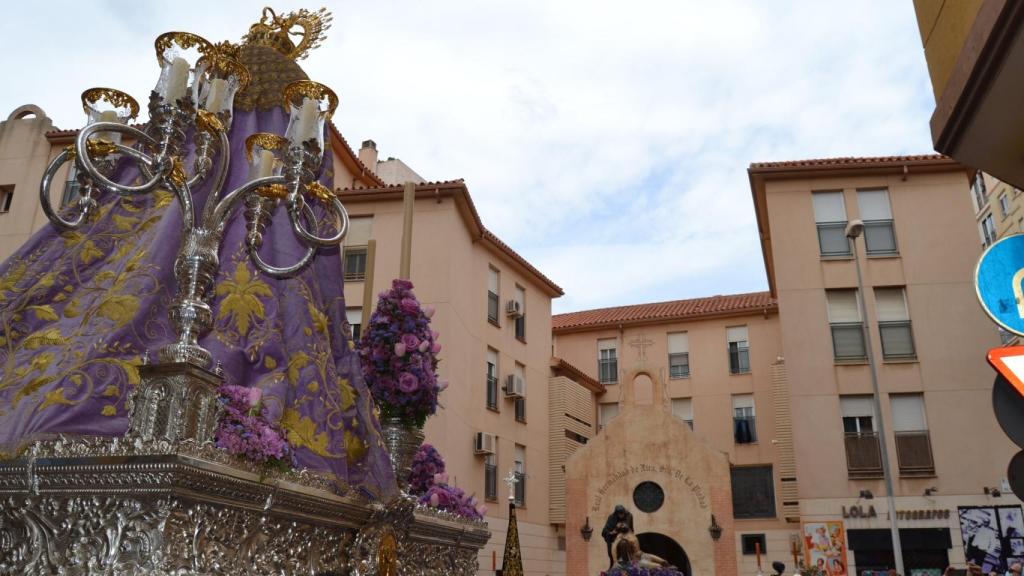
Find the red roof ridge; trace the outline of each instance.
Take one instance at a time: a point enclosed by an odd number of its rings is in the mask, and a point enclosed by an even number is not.
[[[766,291],[704,297],[594,309],[552,315],[552,328],[555,332],[583,328],[622,324],[662,322],[761,310],[777,310],[777,301]]]
[[[918,163],[923,162],[956,162],[951,157],[942,154],[930,153],[929,154],[857,157],[852,156],[844,157],[835,157],[762,162],[754,162],[749,165],[750,170],[770,168],[808,167],[828,167],[885,164],[898,164],[910,162]]]
[[[553,356],[551,359],[551,367],[554,372],[565,372],[573,380],[599,395],[603,394],[607,391],[606,387],[597,380],[582,370],[561,358]]]

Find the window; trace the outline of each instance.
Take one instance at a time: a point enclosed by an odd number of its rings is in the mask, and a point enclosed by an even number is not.
[[[495,350],[488,348],[487,353],[486,378],[486,394],[487,408],[498,411],[498,354]]]
[[[365,278],[367,262],[367,245],[371,236],[372,222],[372,217],[354,217],[349,219],[349,228],[344,241],[343,259],[344,281],[363,281]]]
[[[5,186],[0,186],[0,213],[6,213],[10,211],[13,198],[14,186],[12,185]]]
[[[514,377],[523,382],[523,387],[524,397],[515,398],[514,403],[515,421],[526,423],[526,401],[525,394],[526,388],[525,369],[524,365],[516,362],[514,366]]]
[[[485,499],[489,501],[497,501],[497,496],[498,475],[497,468],[497,456],[494,454],[487,454],[484,459],[485,467]]]
[[[1010,211],[1009,206],[1008,198],[1006,194],[1001,194],[999,197],[999,201],[1002,217],[1002,218],[1006,218]]]
[[[982,171],[977,171],[971,185],[972,192],[974,199],[976,208],[976,212],[980,212],[985,207],[987,192]]]
[[[898,462],[901,476],[933,476],[935,471],[922,394],[891,394],[890,398]]]
[[[500,301],[499,296],[499,271],[493,268],[488,268],[488,295],[487,311],[488,321],[495,325],[499,325],[499,305]]]
[[[525,506],[526,485],[525,458],[525,446],[517,444],[515,446],[514,469],[516,480],[514,491],[514,502],[517,507],[521,507]]]
[[[515,298],[519,305],[520,310],[519,315],[515,317],[514,325],[515,331],[515,337],[521,341],[525,341],[526,337],[525,326],[526,310],[525,306],[526,302],[526,298],[525,289],[519,286],[515,286]]]
[[[857,194],[858,200],[859,212],[864,225],[864,237],[867,255],[893,255],[898,253],[896,243],[888,192],[885,188],[877,190],[859,190]]]
[[[602,384],[616,383],[618,374],[617,359],[617,344],[615,339],[602,339],[598,340],[599,364],[599,379]]]
[[[688,350],[688,333],[684,332],[668,333],[668,351],[669,377],[673,379],[678,378],[685,378],[689,376],[690,372]]]
[[[734,439],[737,444],[745,444],[754,443],[757,441],[754,399],[751,394],[743,394],[732,396],[734,415]]]
[[[879,439],[874,427],[874,405],[872,395],[859,395],[857,396],[840,396],[840,405],[844,434],[844,441],[847,460],[848,474],[851,479],[860,478],[878,478],[882,476],[882,469]]]
[[[765,534],[741,534],[741,544],[742,554],[747,555],[753,555],[759,553],[763,555],[766,553],[766,538]]]
[[[352,337],[353,341],[358,343],[361,337],[362,312],[362,308],[346,308],[346,317],[351,329]]]
[[[672,411],[673,415],[682,420],[687,424],[688,424],[691,430],[693,429],[692,399],[688,398],[676,398],[672,400]]]
[[[842,289],[840,290],[827,290],[826,295],[828,306],[828,316],[833,344],[833,351],[835,360],[864,360],[867,355],[865,343],[865,336],[856,289]]]
[[[884,359],[905,359],[916,358],[915,349],[905,297],[905,290],[901,287],[894,288],[875,288],[875,295],[876,311],[879,327],[882,351]]]
[[[62,208],[68,206],[78,200],[80,185],[77,178],[77,167],[72,163],[69,168],[67,177],[60,204]]]
[[[749,352],[749,346],[746,326],[727,327],[727,336],[729,355],[730,372],[734,374],[750,373]]]
[[[619,412],[619,403],[605,403],[603,404],[599,404],[598,421],[598,430],[603,429],[610,421],[616,417]]]
[[[821,256],[825,257],[834,256],[852,256],[850,241],[845,234],[847,219],[842,192],[837,190],[832,192],[816,192],[811,195],[817,228],[819,246]]]
[[[991,212],[982,218],[980,226],[983,245],[988,246],[994,243],[997,238],[996,230],[994,224],[993,218]]]
[[[772,466],[755,466],[733,467],[731,471],[732,496],[734,517],[738,519],[763,518],[775,518],[775,502]]]

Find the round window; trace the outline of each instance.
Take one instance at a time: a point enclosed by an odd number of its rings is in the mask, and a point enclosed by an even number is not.
[[[661,508],[664,502],[664,492],[660,485],[651,481],[645,481],[636,486],[633,493],[633,500],[636,507],[640,510],[647,513],[652,513]]]

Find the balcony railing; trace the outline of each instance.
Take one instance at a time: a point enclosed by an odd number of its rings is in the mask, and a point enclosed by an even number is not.
[[[487,396],[487,407],[491,409],[496,410],[498,406],[498,378],[489,374],[486,378],[486,384],[487,388],[486,392]]]
[[[860,478],[878,478],[883,476],[881,454],[878,434],[874,432],[847,432],[844,439],[849,478],[853,479]]]
[[[929,433],[925,431],[910,431],[896,432],[895,436],[900,476],[935,476],[935,471]]]
[[[916,357],[916,353],[911,328],[911,323],[908,319],[904,321],[879,321],[879,326],[883,355],[884,359],[912,359]]]
[[[830,323],[833,343],[834,356],[835,360],[862,360],[866,359],[865,337],[862,323],[858,322]]]

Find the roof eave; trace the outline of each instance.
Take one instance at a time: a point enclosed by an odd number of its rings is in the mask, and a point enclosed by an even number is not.
[[[690,314],[635,320],[614,320],[552,328],[553,334],[563,334],[594,331],[612,328],[645,326],[669,324],[684,322],[736,317],[749,316],[757,314],[770,315],[778,313],[778,303],[767,306],[760,306],[696,314]]]

